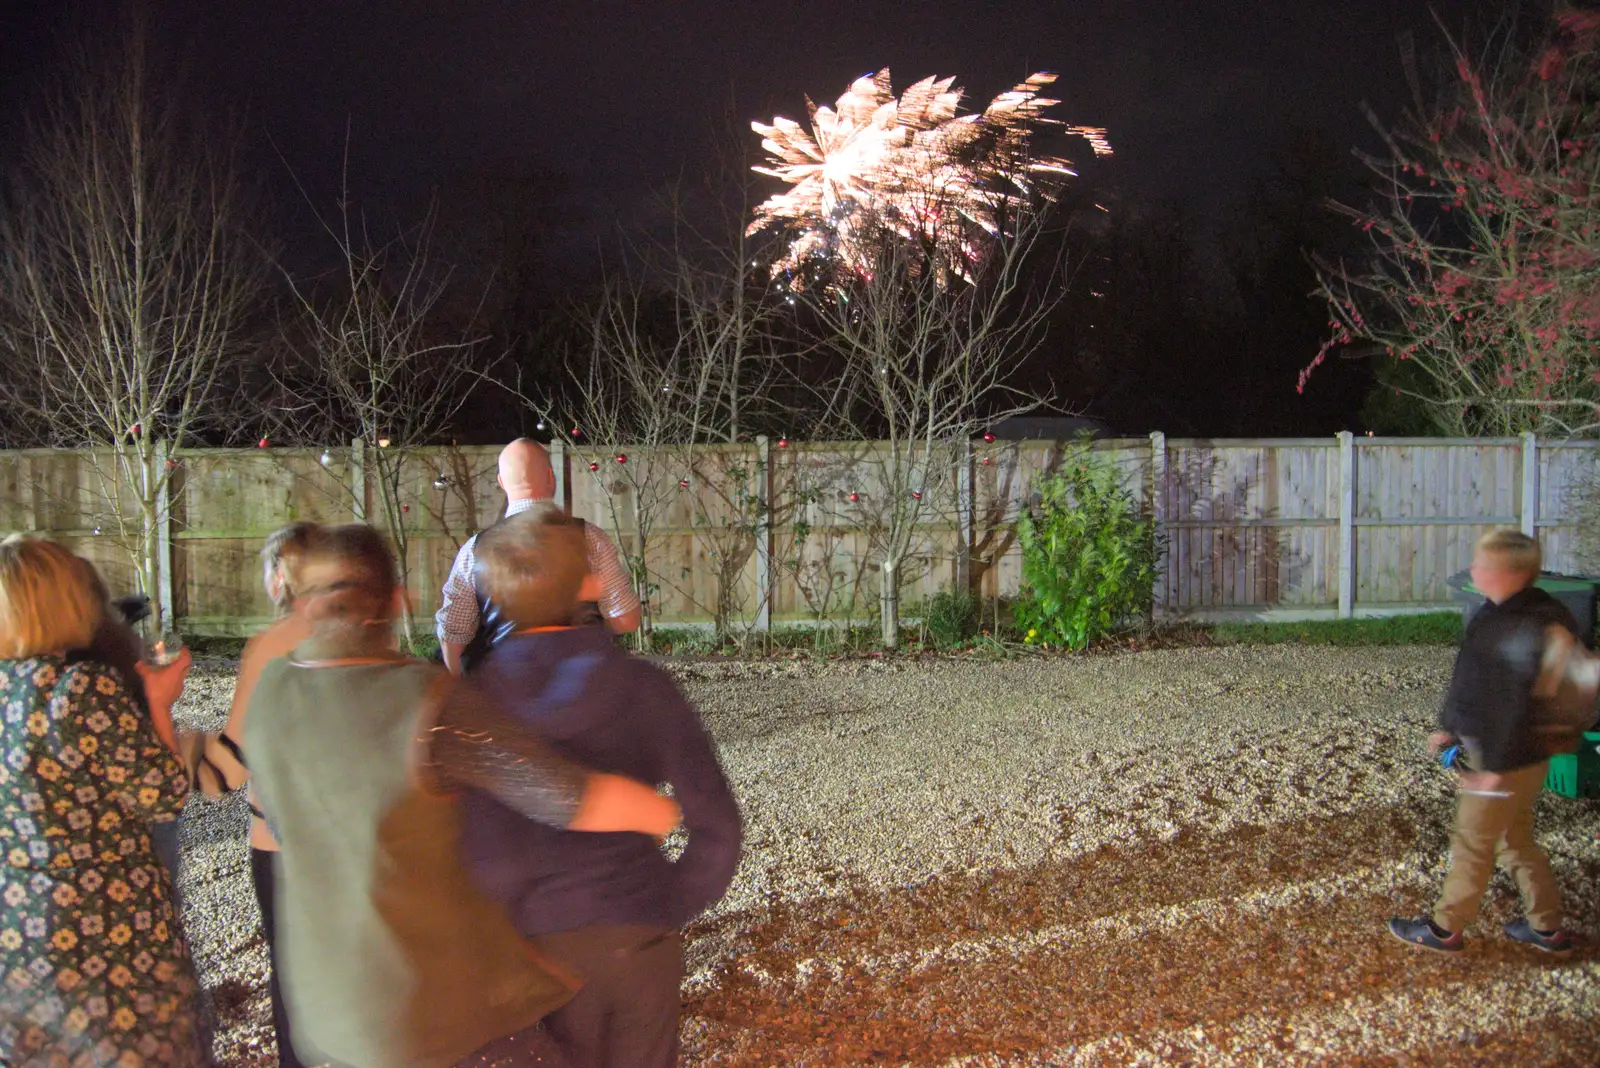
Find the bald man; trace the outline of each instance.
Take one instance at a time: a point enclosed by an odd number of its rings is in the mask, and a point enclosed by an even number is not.
[[[462,673],[464,654],[471,645],[474,653],[484,652],[500,636],[498,613],[477,591],[473,576],[476,534],[461,547],[442,592],[442,603],[436,615],[437,633],[445,665],[454,673]],[[637,630],[643,613],[632,582],[611,541],[595,524],[583,523],[590,569],[599,578],[603,593],[593,612],[616,635]],[[507,517],[544,505],[553,505],[555,478],[546,449],[535,441],[521,437],[507,445],[499,456],[497,481],[508,500]],[[490,626],[479,628],[488,613]]]

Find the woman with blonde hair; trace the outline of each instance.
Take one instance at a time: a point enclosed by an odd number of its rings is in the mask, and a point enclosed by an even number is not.
[[[189,665],[187,654],[166,668],[138,667],[149,706],[148,714],[137,706],[118,672],[91,661],[69,661],[68,651],[89,647],[106,607],[83,562],[53,541],[14,535],[0,542],[0,731],[4,744],[0,775],[0,842],[7,874],[0,895],[0,1063],[195,1066],[206,1063],[194,1011],[196,980],[172,903],[171,883],[150,845],[150,824],[175,817],[189,788],[181,763],[157,732],[156,722],[168,723]]]

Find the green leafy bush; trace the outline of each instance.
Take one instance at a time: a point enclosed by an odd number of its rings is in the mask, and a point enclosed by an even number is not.
[[[1123,487],[1117,467],[1082,444],[1068,455],[1060,473],[1044,476],[1039,482],[1040,503],[1016,522],[1023,558],[1022,590],[1013,610],[1015,621],[1030,644],[1081,649],[1150,610],[1161,544],[1153,519],[1141,515],[1136,499]]]
[[[933,645],[946,648],[957,646],[973,637],[977,632],[979,625],[980,601],[968,591],[951,587],[947,587],[925,600],[923,608],[924,625]]]

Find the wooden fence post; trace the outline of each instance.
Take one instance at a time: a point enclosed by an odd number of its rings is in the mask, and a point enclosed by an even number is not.
[[[350,466],[353,503],[353,517],[356,522],[365,522],[367,517],[366,466],[365,446],[363,438],[352,439]]]
[[[1539,475],[1537,438],[1534,432],[1528,431],[1521,434],[1521,454],[1522,464],[1520,526],[1522,532],[1531,537],[1536,537],[1539,514]]]
[[[1355,501],[1356,471],[1353,433],[1341,430],[1338,434],[1340,471],[1339,492],[1339,567],[1338,614],[1340,618],[1351,618],[1354,612],[1356,570],[1355,565],[1356,550]]]
[[[755,546],[757,573],[758,603],[755,627],[760,632],[770,631],[772,602],[774,594],[772,575],[772,536],[770,506],[772,481],[770,440],[766,435],[756,435],[757,446]]]
[[[571,504],[567,494],[567,465],[568,459],[564,440],[559,435],[552,438],[549,449],[549,454],[554,480],[554,502],[560,507],[570,513]]]
[[[155,462],[159,487],[157,495],[157,530],[158,580],[157,598],[159,629],[167,632],[174,628],[173,551],[170,486],[172,475],[176,468],[169,466],[169,443],[163,439],[156,442]]]
[[[1150,512],[1158,534],[1162,532],[1166,517],[1167,480],[1166,476],[1167,452],[1164,432],[1154,431],[1149,434],[1151,446],[1151,470],[1150,485],[1151,495]],[[1168,573],[1166,567],[1165,552],[1156,563],[1160,570],[1153,595],[1152,616],[1165,606],[1167,598]]]

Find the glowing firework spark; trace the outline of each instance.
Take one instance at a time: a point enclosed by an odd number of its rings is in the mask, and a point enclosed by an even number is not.
[[[951,79],[924,78],[895,99],[888,68],[856,81],[831,109],[809,103],[811,130],[780,116],[770,124],[752,123],[771,159],[753,170],[785,181],[790,187],[757,207],[749,233],[771,228],[786,230],[791,238],[773,266],[792,273],[820,260],[831,260],[862,275],[870,271],[877,227],[930,242],[937,251],[939,272],[971,281],[971,268],[981,257],[986,239],[999,234],[1031,195],[1049,197],[1060,181],[1077,173],[1060,157],[1031,157],[1027,148],[1037,127],[1062,124],[1042,114],[1059,102],[1039,95],[1056,77],[1040,72],[995,98],[981,113],[957,115],[963,92]],[[1068,125],[1066,130],[1089,140],[1097,156],[1112,153],[1103,129]]]

